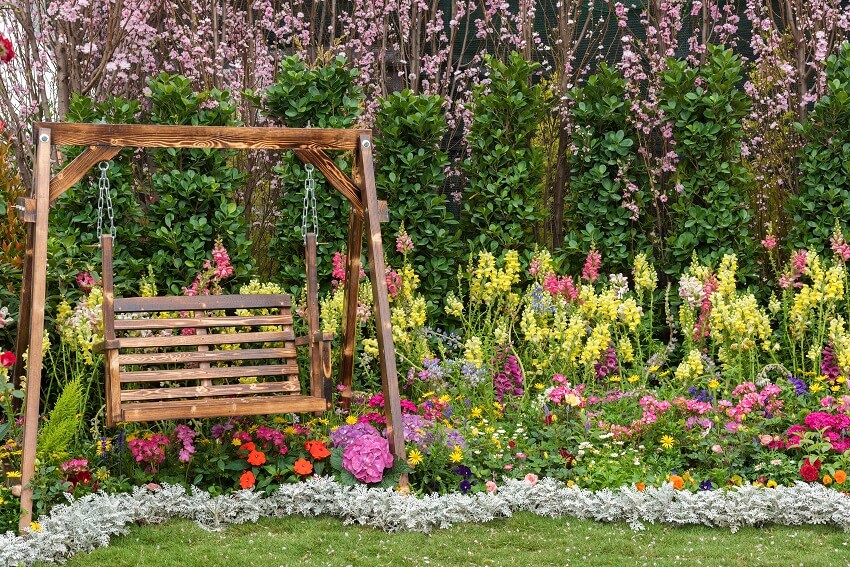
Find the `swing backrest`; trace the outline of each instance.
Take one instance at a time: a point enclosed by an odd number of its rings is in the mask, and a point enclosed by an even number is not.
[[[266,295],[228,295],[185,297],[116,298],[109,313],[106,301],[103,315],[114,323],[105,325],[105,347],[108,390],[108,422],[210,417],[320,411],[327,410],[327,401],[322,397],[301,396],[290,297],[284,294]]]

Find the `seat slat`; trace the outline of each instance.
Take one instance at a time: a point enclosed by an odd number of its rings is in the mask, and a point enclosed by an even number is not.
[[[136,401],[150,401],[186,398],[224,396],[232,396],[289,392],[300,392],[300,386],[299,381],[288,381],[286,382],[256,383],[250,384],[233,384],[206,386],[161,388],[149,388],[134,390],[125,390],[121,392],[121,402]]]
[[[223,295],[177,296],[143,297],[118,298],[114,299],[114,313],[121,313],[212,310],[276,308],[287,308],[291,306],[290,296],[286,294],[248,294],[244,295]]]
[[[197,418],[290,413],[322,412],[328,410],[328,402],[323,398],[298,395],[280,395],[278,396],[257,396],[242,398],[184,400],[153,402],[132,402],[121,405],[122,421],[132,422],[187,418]]]
[[[154,330],[202,327],[206,328],[243,326],[247,327],[260,326],[281,326],[293,324],[293,319],[290,313],[277,315],[241,317],[237,316],[154,319],[115,319],[115,331]]]
[[[124,349],[129,348],[143,348],[166,347],[191,346],[254,343],[267,343],[291,341],[295,340],[294,333],[285,331],[271,332],[223,333],[203,335],[182,335],[143,337],[123,337],[115,340],[109,344],[110,348]]]
[[[122,354],[118,355],[118,365],[173,364],[178,364],[194,362],[210,362],[273,359],[287,359],[296,357],[296,351],[292,348],[266,348],[260,349],[212,350],[206,351],[166,352],[154,353]],[[250,371],[250,367],[241,367],[249,375]]]
[[[121,384],[127,384],[149,382],[185,381],[212,379],[217,379],[268,376],[297,375],[299,371],[298,367],[294,362],[290,364],[230,367],[202,369],[158,370],[150,371],[120,372],[119,377]]]

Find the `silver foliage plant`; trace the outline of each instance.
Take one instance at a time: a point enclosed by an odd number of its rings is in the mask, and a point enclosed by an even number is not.
[[[192,519],[205,529],[220,530],[229,525],[257,521],[260,517],[315,516],[326,515],[340,518],[347,524],[369,525],[390,532],[405,530],[427,532],[466,522],[482,523],[523,511],[551,517],[572,517],[606,522],[625,521],[635,530],[643,529],[644,523],[695,524],[738,530],[741,526],[823,524],[835,525],[850,533],[850,497],[819,485],[800,483],[768,489],[749,486],[694,493],[674,490],[671,484],[639,491],[632,487],[591,491],[544,478],[535,484],[509,479],[494,493],[410,496],[388,489],[344,486],[328,478],[316,477],[302,483],[282,485],[271,495],[245,490],[216,498],[199,489],[167,484],[156,492],[140,486],[131,493],[117,494],[96,493],[54,508],[39,519],[40,529],[19,537],[11,531],[0,536],[0,566],[33,564],[38,561],[61,562],[76,553],[108,545],[111,536],[128,533],[128,526],[135,523],[158,523],[174,518]]]

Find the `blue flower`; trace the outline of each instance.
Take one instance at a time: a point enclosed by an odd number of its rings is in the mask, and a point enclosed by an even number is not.
[[[462,494],[464,494],[468,493],[471,489],[472,483],[468,480],[464,480],[460,482],[459,487]]]
[[[711,481],[712,480],[704,480],[699,485],[701,490],[708,491],[713,489],[713,485]]]

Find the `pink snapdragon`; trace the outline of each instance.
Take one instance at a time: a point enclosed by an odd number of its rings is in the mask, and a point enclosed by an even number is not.
[[[601,270],[602,258],[601,253],[594,248],[590,250],[586,258],[582,273],[582,278],[590,282],[594,282],[598,279],[600,268]]]
[[[188,462],[191,460],[191,456],[195,453],[195,448],[193,440],[197,435],[197,432],[191,428],[183,424],[179,424],[175,427],[174,432],[175,436],[182,446],[179,452],[178,459],[182,462]]]
[[[573,301],[577,299],[579,295],[579,291],[574,282],[571,276],[562,276],[560,277],[553,273],[549,273],[544,277],[543,288],[553,296],[562,296],[568,301]]]

